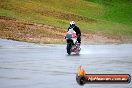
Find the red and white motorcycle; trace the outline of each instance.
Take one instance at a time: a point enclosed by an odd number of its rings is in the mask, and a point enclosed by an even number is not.
[[[67,44],[67,48],[66,46],[67,52],[69,55],[73,52],[76,54],[79,54],[80,50],[81,50],[80,45],[80,43],[78,43],[77,38],[76,32],[72,29],[68,29],[70,30],[66,33],[65,37]]]

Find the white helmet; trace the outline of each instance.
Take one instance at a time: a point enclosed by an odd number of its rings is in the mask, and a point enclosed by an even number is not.
[[[75,27],[75,22],[73,21],[70,22],[70,27],[73,28]]]

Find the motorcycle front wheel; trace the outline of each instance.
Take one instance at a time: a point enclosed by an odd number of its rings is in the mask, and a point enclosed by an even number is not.
[[[67,52],[70,56],[71,52],[71,44],[69,44],[71,43],[67,44]]]

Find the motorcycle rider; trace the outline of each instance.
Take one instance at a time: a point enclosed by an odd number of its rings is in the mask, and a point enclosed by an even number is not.
[[[77,27],[74,21],[71,21],[70,23],[70,27],[68,29],[69,32],[69,29],[73,29],[76,33],[77,37],[77,41],[78,41],[80,47],[81,41],[81,32],[79,28],[80,27]]]

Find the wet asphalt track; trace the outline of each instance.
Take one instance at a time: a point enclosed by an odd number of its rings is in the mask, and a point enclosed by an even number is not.
[[[77,71],[77,67],[81,65],[83,66],[87,73],[93,74],[98,73],[103,73],[105,74],[110,73],[114,74],[112,73],[118,74],[123,73],[132,75],[132,44],[108,45],[82,45],[82,52],[81,50],[79,57],[78,55],[74,55],[68,56],[65,49],[67,47],[64,45],[55,45],[51,44],[49,45],[33,44],[29,43],[6,40],[0,39],[0,88],[82,88],[82,87],[77,84],[75,78],[75,72]],[[88,84],[84,85],[83,88],[128,88],[132,88],[132,82],[129,84]]]

